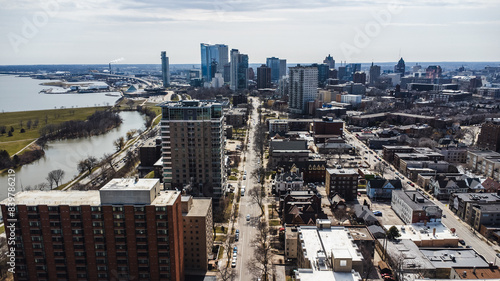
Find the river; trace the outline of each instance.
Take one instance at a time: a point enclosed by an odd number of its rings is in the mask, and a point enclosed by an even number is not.
[[[47,182],[45,178],[51,170],[61,169],[66,173],[62,182],[68,182],[78,174],[77,165],[79,161],[89,156],[100,158],[107,153],[112,153],[116,150],[113,145],[113,141],[120,137],[125,137],[127,132],[132,129],[145,129],[144,124],[144,118],[139,112],[121,112],[120,115],[124,122],[118,127],[102,135],[87,138],[69,139],[49,142],[44,157],[30,164],[25,165],[16,170],[15,176],[17,191],[21,190],[21,186],[25,187],[29,186],[33,187],[35,185],[43,182]],[[7,197],[7,174],[0,175],[0,201]]]
[[[11,75],[0,75],[0,112],[6,112],[25,111],[49,109],[59,108],[63,107],[67,108],[78,107],[90,107],[98,105],[104,106],[107,105],[114,105],[118,97],[106,96],[105,93],[65,94],[39,94],[40,90],[52,88],[57,89],[63,89],[58,87],[39,85],[45,82],[52,82],[55,80],[43,80],[33,79],[29,77],[19,77]]]

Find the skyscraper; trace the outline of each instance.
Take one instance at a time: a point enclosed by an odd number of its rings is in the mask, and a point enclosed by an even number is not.
[[[224,140],[223,125],[224,119],[223,108],[227,102],[222,103],[211,101],[186,100],[177,102],[165,102],[158,105],[162,108],[161,128],[163,163],[163,182],[166,189],[186,189],[187,193],[197,196],[213,197],[215,202],[223,195],[224,175]]]
[[[308,108],[307,103],[314,100],[316,98],[318,91],[317,89],[318,85],[318,68],[313,66],[301,66],[299,65],[295,67],[290,67],[289,72],[289,106],[291,113],[300,114],[308,114]]]
[[[240,54],[237,49],[232,49],[230,54],[231,58],[230,67],[231,74],[230,77],[231,81],[230,84],[230,88],[235,91],[242,89],[248,89],[248,55],[244,54]]]
[[[361,70],[361,64],[359,63],[351,63],[346,65],[346,69],[345,80],[348,81],[352,81],[353,79],[354,73]]]
[[[279,60],[280,62],[279,79],[280,79],[287,75],[287,63],[286,59],[281,59]]]
[[[223,44],[209,45],[210,44],[200,43],[201,55],[201,60],[202,76],[205,81],[210,81],[215,75],[214,70],[222,74],[224,73],[224,65],[228,63],[228,46]],[[215,61],[217,64],[217,68],[215,69],[212,68],[212,63]]]
[[[158,179],[113,179],[100,190],[78,191],[30,191],[17,193],[15,197],[15,212],[7,212],[11,202],[6,199],[0,203],[5,225],[10,225],[15,220],[13,228],[6,228],[6,235],[15,237],[15,280],[98,280],[129,279],[133,276],[137,280],[184,280],[184,258],[183,225],[181,206],[181,194],[177,191],[161,191],[161,185]]]
[[[331,70],[332,69],[335,68],[335,60],[331,56],[330,54],[324,59],[323,63],[327,64]]]
[[[381,67],[372,63],[371,67],[370,65],[369,76],[369,84],[374,86],[377,80],[380,76],[381,72]]]
[[[169,59],[166,55],[166,52],[164,51],[161,52],[162,69],[162,73],[163,87],[165,88],[169,86],[170,84],[170,78],[169,63]]]
[[[266,63],[267,67],[271,68],[271,78],[272,82],[277,83],[280,78],[280,59],[275,57],[271,57],[266,59]]]
[[[314,63],[316,64],[312,64],[312,66],[317,67],[318,71],[318,83],[319,87],[321,87],[325,86],[326,82],[326,81],[329,77],[329,66],[326,64],[318,64]]]
[[[261,66],[257,68],[257,87],[258,89],[269,88],[271,87],[271,68],[268,67],[264,64],[261,65]]]
[[[395,65],[394,69],[394,73],[400,73],[401,76],[403,76],[405,72],[405,63],[403,59],[404,58],[400,58],[400,59],[396,65]]]

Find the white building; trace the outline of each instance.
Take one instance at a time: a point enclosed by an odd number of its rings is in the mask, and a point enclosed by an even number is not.
[[[289,67],[289,107],[291,112],[297,114],[308,114],[308,102],[314,101],[318,93],[318,71],[317,67],[309,66],[298,66],[294,67]]]
[[[288,190],[302,190],[304,184],[303,177],[303,173],[297,168],[296,168],[294,164],[288,172],[283,172],[283,168],[281,173],[277,174],[275,180],[273,180],[272,185],[273,189],[277,194],[286,192]]]
[[[341,95],[341,103],[346,103],[354,105],[358,105],[361,104],[362,96],[360,95],[355,95],[347,94],[345,95]]]

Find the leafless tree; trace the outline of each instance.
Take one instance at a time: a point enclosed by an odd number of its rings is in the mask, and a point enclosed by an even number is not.
[[[50,172],[49,173],[47,177],[48,178],[46,178],[50,185],[51,190],[52,188],[53,183],[55,183],[56,187],[58,187],[62,180],[65,174],[65,173],[62,169],[58,169]]]
[[[258,186],[256,186],[249,190],[248,195],[249,196],[251,201],[259,206],[261,210],[261,214],[260,216],[264,215],[264,206],[265,192]]]
[[[384,175],[387,169],[387,167],[383,162],[379,162],[374,165],[374,170],[375,172],[380,174],[382,178],[383,176],[384,178]]]
[[[262,278],[263,281],[269,281],[269,274],[271,270],[272,250],[270,238],[270,234],[269,229],[266,221],[260,221],[257,227],[257,234],[254,240],[251,242],[254,249],[254,254],[247,264],[247,268],[258,278]]]
[[[98,162],[97,158],[93,157],[94,156],[90,156],[85,159],[79,162],[77,168],[80,173],[82,173],[86,171],[88,171],[89,175],[91,174],[93,168],[94,168],[97,166]]]
[[[36,190],[41,190],[41,191],[49,189],[49,187],[50,187],[48,183],[44,182],[41,183],[36,185],[35,185],[33,189]]]
[[[105,163],[106,164],[108,165],[110,169],[113,169],[113,165],[112,161],[113,159],[113,155],[109,153],[107,153],[103,155],[101,162],[103,165],[103,167]]]
[[[121,137],[119,138],[113,142],[113,144],[117,150],[118,151],[122,150],[122,149],[125,145],[125,141],[123,137]]]

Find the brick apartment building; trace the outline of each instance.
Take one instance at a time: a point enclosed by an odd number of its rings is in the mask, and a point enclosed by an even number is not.
[[[6,228],[6,236],[15,235],[16,272],[14,280],[31,280],[35,281],[54,280],[184,280],[184,266],[183,229],[181,207],[181,194],[177,191],[161,191],[159,179],[113,179],[99,191],[28,191],[15,194],[15,217],[4,215],[4,224],[8,225],[15,219],[15,229]],[[8,214],[7,210],[9,199],[5,199],[0,205],[3,214]]]

